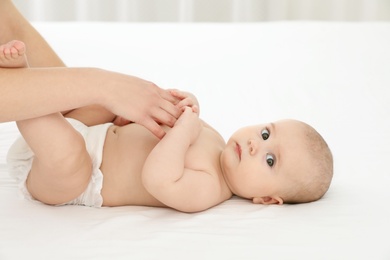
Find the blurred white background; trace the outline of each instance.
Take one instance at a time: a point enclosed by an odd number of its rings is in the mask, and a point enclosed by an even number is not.
[[[390,0],[13,0],[22,13],[31,21],[108,21],[131,22],[246,22],[288,20],[311,20],[344,21],[390,21]]]

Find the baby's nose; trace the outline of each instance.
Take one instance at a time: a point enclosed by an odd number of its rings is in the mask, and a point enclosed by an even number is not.
[[[248,139],[248,143],[249,151],[250,155],[255,155],[258,149],[258,145],[256,141],[254,139],[250,139],[249,141]]]

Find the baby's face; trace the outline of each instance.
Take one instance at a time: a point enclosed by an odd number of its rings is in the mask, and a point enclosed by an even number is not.
[[[251,199],[257,203],[266,203],[255,198],[276,198],[272,203],[283,203],[281,196],[282,191],[291,188],[291,179],[304,178],[304,172],[306,172],[310,164],[307,153],[304,149],[303,141],[303,126],[301,122],[293,120],[285,120],[267,124],[244,127],[235,132],[229,140],[221,156],[221,162],[226,181],[233,193],[244,198]]]

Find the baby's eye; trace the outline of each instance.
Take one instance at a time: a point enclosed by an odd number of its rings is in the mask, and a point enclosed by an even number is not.
[[[262,130],[261,133],[261,137],[262,135],[263,140],[267,140],[269,138],[270,134],[268,129],[266,128]]]
[[[266,160],[267,164],[271,167],[274,165],[275,161],[274,156],[271,154],[267,154],[266,156]]]

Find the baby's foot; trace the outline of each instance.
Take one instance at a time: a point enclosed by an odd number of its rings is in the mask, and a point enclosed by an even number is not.
[[[25,44],[20,41],[14,40],[2,45],[0,45],[0,67],[7,68],[19,68],[28,67],[28,65],[27,58],[25,54],[26,50]]]

